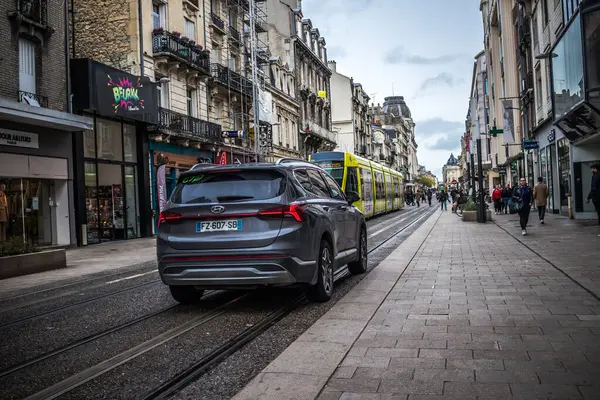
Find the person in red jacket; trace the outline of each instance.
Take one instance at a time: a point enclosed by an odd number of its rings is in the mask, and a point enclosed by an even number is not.
[[[495,213],[495,215],[501,214],[502,210],[502,190],[501,185],[497,185],[495,189],[493,190],[492,195],[492,199],[494,203]]]

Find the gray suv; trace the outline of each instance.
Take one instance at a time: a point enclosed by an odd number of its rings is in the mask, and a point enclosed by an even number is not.
[[[157,241],[158,268],[162,281],[169,286],[173,298],[181,303],[191,303],[199,300],[205,289],[246,289],[269,286],[305,285],[310,298],[316,301],[327,301],[332,297],[335,273],[347,263],[350,273],[361,274],[367,270],[367,233],[364,215],[351,204],[360,199],[357,192],[344,193],[333,178],[318,166],[301,160],[283,159],[275,163],[248,164],[223,166],[209,165],[198,165],[181,175],[165,210],[160,214]]]

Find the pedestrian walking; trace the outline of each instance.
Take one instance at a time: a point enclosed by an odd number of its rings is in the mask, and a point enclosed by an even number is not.
[[[510,184],[511,183],[507,183],[505,187],[502,191],[503,210],[506,215],[510,212],[511,201],[512,195],[512,190]]]
[[[533,195],[538,212],[539,219],[541,224],[544,224],[544,220],[549,192],[548,186],[544,183],[542,177],[538,177],[538,182],[534,188]]]
[[[420,190],[417,190],[416,197],[417,208],[418,207],[420,207],[421,199],[421,194]]]
[[[502,192],[501,185],[497,185],[495,189],[493,190],[492,195],[492,200],[494,203],[495,215],[501,214],[502,210]]]
[[[591,186],[590,191],[587,198],[587,203],[592,202],[595,208],[596,212],[598,216],[599,226],[600,224],[600,174],[598,171],[600,168],[600,164],[595,164],[591,166],[592,175]],[[600,233],[598,236],[600,237]]]
[[[427,198],[429,206],[430,208],[432,204],[432,195],[433,197],[432,191],[430,188],[427,192]]]
[[[448,195],[443,189],[440,193],[440,199],[441,207],[442,211],[447,211],[447,205]]]
[[[526,178],[520,178],[520,185],[516,187],[513,192],[513,200],[516,204],[518,208],[518,212],[520,219],[520,224],[522,231],[523,236],[527,235],[527,231],[526,229],[528,222],[532,203],[533,199],[532,190],[527,184]]]

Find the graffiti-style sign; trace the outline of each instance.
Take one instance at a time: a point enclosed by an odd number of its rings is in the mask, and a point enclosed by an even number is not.
[[[144,108],[144,100],[140,99],[138,90],[142,87],[141,81],[139,77],[137,79],[137,83],[134,85],[130,79],[126,77],[114,81],[108,74],[108,86],[112,88],[114,104],[112,104],[115,114],[120,110],[131,111],[138,111]]]
[[[192,176],[184,177],[181,181],[182,184],[193,184],[198,182],[202,180],[203,176],[204,175],[194,175],[196,176]]]

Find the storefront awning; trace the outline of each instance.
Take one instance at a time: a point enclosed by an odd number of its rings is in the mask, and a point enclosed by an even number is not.
[[[0,98],[0,119],[32,125],[66,131],[79,131],[93,129],[93,119],[91,118],[45,108],[35,106]]]

